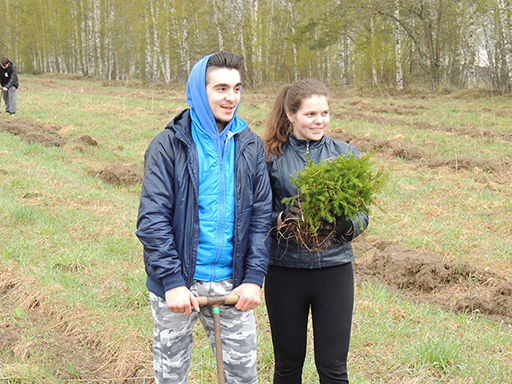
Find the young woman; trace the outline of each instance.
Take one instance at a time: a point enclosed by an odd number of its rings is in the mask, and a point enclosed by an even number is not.
[[[315,362],[321,383],[349,383],[347,371],[347,356],[349,347],[354,295],[354,284],[352,264],[354,257],[350,241],[362,233],[368,225],[369,220],[366,214],[360,213],[356,217],[338,218],[333,228],[325,225],[332,234],[323,244],[321,250],[310,250],[292,238],[279,238],[276,230],[272,235],[268,273],[265,282],[265,298],[271,328],[275,359],[274,383],[300,384],[306,352],[308,315],[311,308],[313,325]],[[354,147],[325,135],[329,122],[329,90],[322,82],[307,79],[299,81],[284,88],[279,92],[267,121],[263,137],[266,146],[268,167],[273,194],[273,228],[280,228],[290,211],[281,202],[283,198],[297,195],[297,189],[291,184],[290,177],[303,170],[307,163],[306,156],[316,164],[324,160],[340,156],[348,156],[347,151],[357,157],[360,152]]]

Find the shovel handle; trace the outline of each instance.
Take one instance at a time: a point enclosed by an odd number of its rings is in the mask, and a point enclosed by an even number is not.
[[[225,295],[203,296],[196,297],[196,298],[200,306],[204,306],[208,305],[209,306],[228,305],[232,305],[237,303],[239,299],[239,296],[235,294]]]

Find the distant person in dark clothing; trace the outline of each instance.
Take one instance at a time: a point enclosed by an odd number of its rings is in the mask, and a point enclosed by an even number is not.
[[[12,61],[7,57],[3,57],[0,62],[0,83],[2,91],[1,91],[3,99],[5,103],[6,113],[13,115],[16,113],[17,103],[17,89],[19,85],[17,73],[16,68]]]

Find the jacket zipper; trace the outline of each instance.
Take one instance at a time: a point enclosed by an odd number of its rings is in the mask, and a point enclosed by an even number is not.
[[[306,144],[306,155],[309,155],[309,141],[307,141]]]
[[[219,200],[220,198],[219,209],[219,223],[217,235],[218,246],[217,250],[217,254],[211,269],[211,280],[215,282],[215,278],[217,270],[217,265],[219,261],[222,254],[223,248],[222,238],[223,234],[223,228],[225,216],[224,206],[225,186],[225,180],[224,169],[226,153],[228,149],[230,139],[235,135],[230,131],[227,136],[224,147],[223,152],[218,153],[220,165],[220,193]],[[235,188],[236,191],[236,185]]]

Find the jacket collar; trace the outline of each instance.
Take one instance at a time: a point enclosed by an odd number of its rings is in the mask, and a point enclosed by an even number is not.
[[[166,129],[173,129],[176,133],[176,137],[182,141],[189,147],[193,142],[193,138],[191,132],[191,109],[185,109],[176,116],[173,119],[166,127]],[[240,141],[243,143],[250,140],[248,139],[252,136],[249,135],[250,129],[246,126],[241,132],[234,134],[235,139]]]
[[[310,150],[317,147],[322,146],[325,141],[325,135],[323,135],[321,139],[316,141],[310,141],[298,139],[293,133],[290,133],[288,140],[290,146],[295,148],[304,149],[308,147],[308,144]]]
[[[189,146],[193,141],[191,133],[191,122],[190,109],[185,109],[173,118],[173,120],[166,125],[166,129],[170,129],[175,131],[176,137],[182,141]]]

